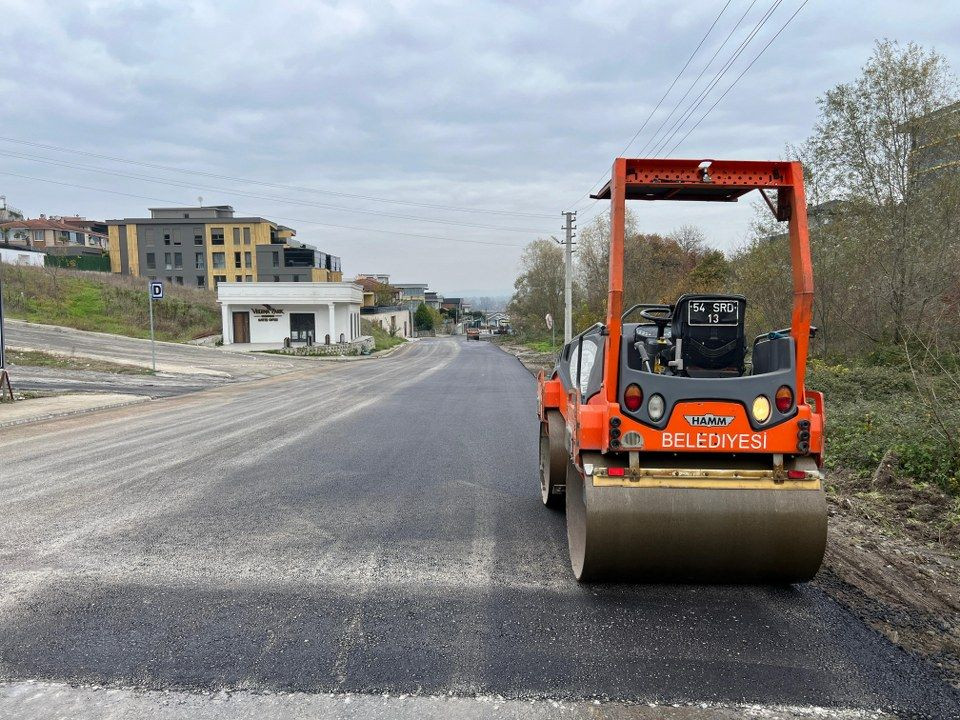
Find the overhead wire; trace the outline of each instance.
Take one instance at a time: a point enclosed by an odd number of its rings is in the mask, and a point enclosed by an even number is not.
[[[372,215],[430,223],[529,234],[543,234],[543,230],[539,229],[508,227],[406,215],[375,210],[352,208],[304,200],[251,193],[242,191],[208,186],[176,180],[127,173],[50,158],[0,150],[0,155],[32,162],[81,170],[176,187],[201,190],[276,202],[323,209]]]
[[[660,153],[672,140],[701,105],[760,32],[784,0],[775,0],[757,23],[723,65],[708,84],[684,110],[674,123],[670,127],[664,137],[653,146],[650,152],[652,157],[657,157]]]
[[[623,156],[624,154],[643,131],[664,100],[676,84],[714,28],[733,0],[727,0],[697,45],[691,53],[684,64],[660,99],[644,120],[640,127],[618,156]],[[568,207],[577,205],[590,196],[592,191],[606,180],[607,175],[605,174],[588,189],[585,194],[581,196]]]
[[[451,242],[507,247],[522,249],[524,245],[441,236],[437,236],[391,230],[346,225],[272,215],[278,219],[303,224],[365,232],[369,232]],[[127,197],[176,205],[182,204],[179,201],[130,193],[92,186],[55,180],[0,170],[0,175],[15,177],[62,186],[112,194]],[[255,212],[250,216],[259,216]]]
[[[794,12],[764,46],[754,58],[741,72],[727,88],[698,120],[694,125],[690,127],[682,138],[673,146],[668,154],[672,154],[704,120],[732,89],[746,73],[760,58],[789,24],[791,23],[809,1],[810,0],[804,0]]]
[[[712,65],[720,53],[730,40],[754,6],[758,0],[752,0],[723,40],[718,46],[711,57],[675,104],[673,108],[660,124],[641,149],[637,153],[639,157],[643,157],[645,152],[657,138],[663,128],[679,108]]]
[[[553,214],[535,213],[485,208],[473,208],[427,203],[338,191],[277,183],[216,173],[137,160],[26,140],[0,135],[0,142],[19,144],[57,152],[71,153],[110,161],[178,173],[184,173],[290,191],[318,194],[322,194],[368,201],[403,205],[456,212],[507,215],[537,218],[555,218]]]

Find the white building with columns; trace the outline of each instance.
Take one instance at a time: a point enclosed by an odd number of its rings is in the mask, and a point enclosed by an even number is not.
[[[344,282],[260,282],[238,283],[220,282],[217,291],[222,311],[223,344],[258,344],[280,346],[288,338],[295,344],[332,344],[355,341],[360,336],[360,309],[363,298],[362,286]]]

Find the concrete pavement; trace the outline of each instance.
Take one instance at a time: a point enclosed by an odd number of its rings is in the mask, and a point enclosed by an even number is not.
[[[902,717],[958,718],[960,695],[922,664],[865,626],[815,586],[776,587],[579,585],[572,579],[566,554],[563,516],[543,509],[538,498],[535,381],[517,361],[489,344],[451,340],[422,341],[378,362],[325,366],[75,418],[0,431],[0,620],[0,716],[26,716],[21,683],[33,681],[40,708],[84,707],[105,718],[111,702],[137,716],[139,691],[172,690],[196,717],[220,717],[194,693],[268,692],[281,698],[361,698],[391,718],[416,707],[398,697],[506,698],[536,708],[534,717],[617,716],[617,708],[677,704],[700,717],[871,717],[877,709]],[[437,706],[455,717],[479,717],[454,704]],[[580,708],[584,715],[564,715],[559,706]]]
[[[116,363],[151,367],[151,349],[149,340],[109,334],[83,331],[57,326],[42,325],[14,320],[5,320],[6,343],[11,349],[36,350],[92,358]],[[236,354],[219,348],[176,343],[156,342],[157,368],[161,372],[239,379],[267,377],[299,368],[311,359],[291,356]]]

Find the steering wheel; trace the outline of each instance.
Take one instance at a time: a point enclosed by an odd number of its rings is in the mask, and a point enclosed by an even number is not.
[[[654,306],[644,308],[638,313],[641,317],[655,324],[657,328],[657,336],[658,340],[663,339],[666,327],[672,320],[673,309],[668,306]]]
[[[640,310],[639,315],[643,318],[658,325],[662,320],[665,326],[672,318],[672,308],[666,305],[660,306],[647,307]],[[665,316],[663,313],[667,313]]]

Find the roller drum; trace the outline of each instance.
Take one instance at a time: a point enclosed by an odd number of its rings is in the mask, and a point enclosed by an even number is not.
[[[642,487],[597,487],[568,460],[566,487],[566,513],[571,566],[579,582],[671,580],[675,581],[793,583],[811,580],[821,565],[826,543],[826,504],[824,490],[766,489],[722,489]]]

